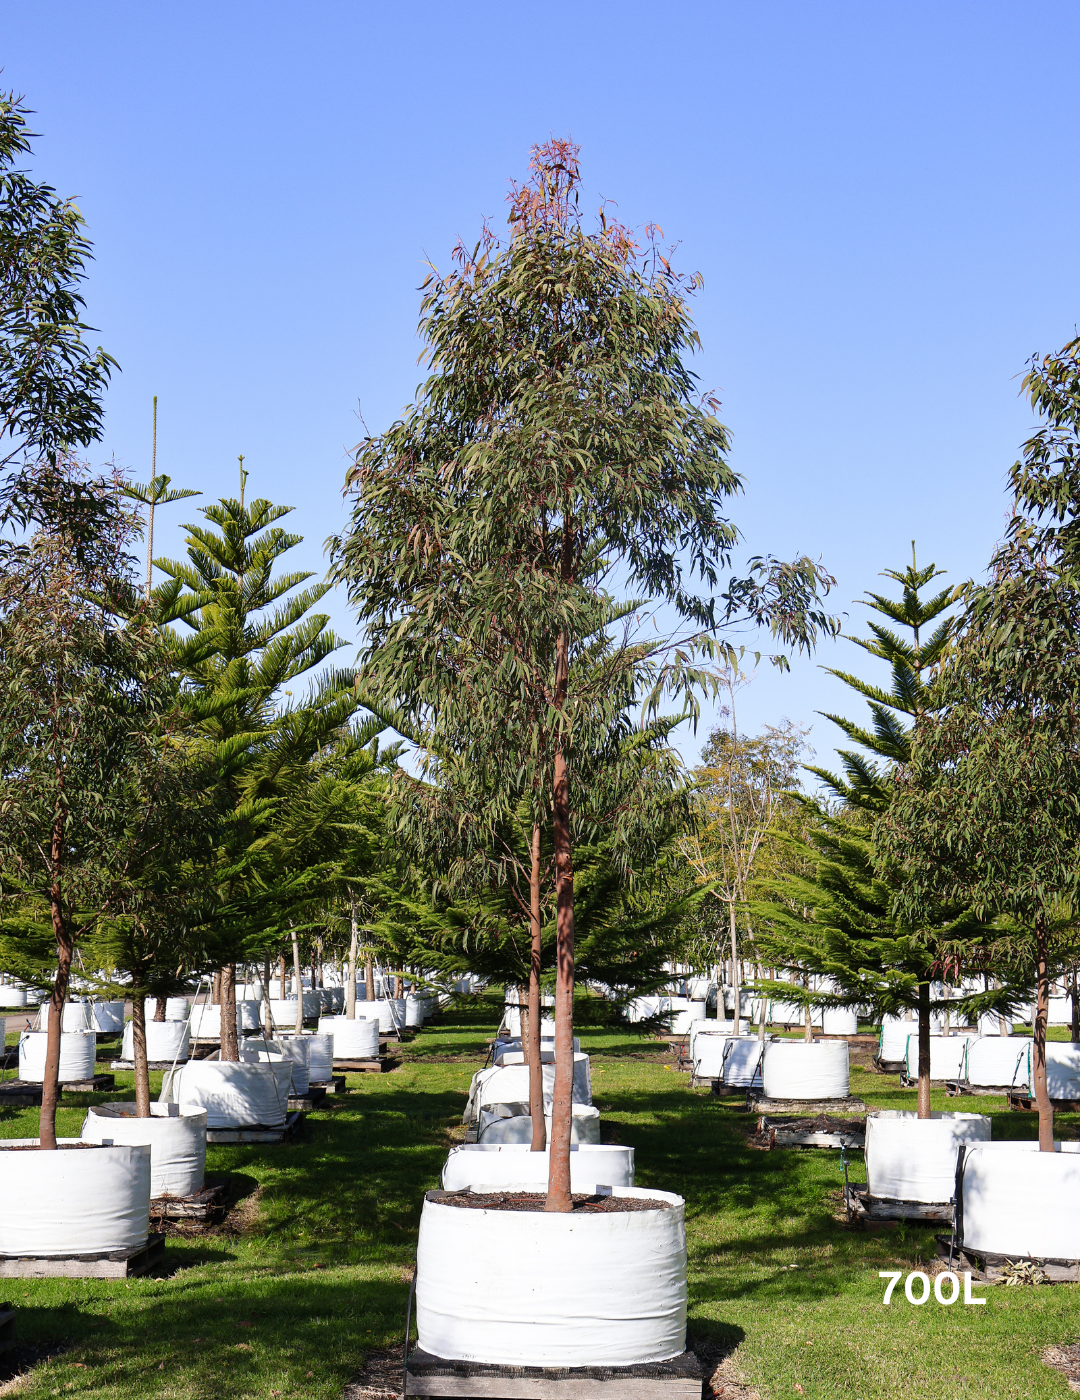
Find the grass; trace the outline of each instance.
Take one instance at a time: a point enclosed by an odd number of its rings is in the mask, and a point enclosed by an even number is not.
[[[19,1344],[66,1347],[19,1383],[19,1396],[172,1397],[339,1397],[368,1350],[400,1343],[422,1195],[436,1180],[496,1017],[489,1003],[426,1031],[405,1049],[402,1067],[385,1076],[350,1076],[350,1093],[309,1117],[301,1140],[284,1147],[210,1147],[207,1170],[234,1176],[245,1196],[229,1225],[208,1236],[169,1239],[165,1276],[131,1281],[12,1281],[0,1287],[19,1307]],[[582,1046],[592,1054],[594,1099],[604,1115],[605,1135],[635,1147],[639,1184],[678,1190],[686,1199],[692,1337],[738,1348],[737,1367],[764,1400],[885,1400],[1067,1396],[1067,1382],[1038,1360],[1044,1346],[1072,1343],[1080,1334],[1080,1286],[975,1289],[989,1300],[984,1307],[911,1306],[899,1289],[886,1309],[878,1270],[925,1267],[935,1254],[932,1231],[911,1226],[879,1234],[850,1232],[839,1217],[840,1160],[838,1152],[756,1151],[746,1141],[746,1113],[702,1090],[690,1090],[659,1043],[584,1029]],[[913,1107],[914,1095],[891,1080],[855,1069],[851,1091],[882,1107]],[[994,1136],[1036,1136],[1034,1115],[1008,1114],[1001,1099],[964,1103],[994,1116]],[[0,1110],[0,1137],[35,1133],[37,1110]],[[77,1134],[84,1109],[62,1108],[60,1131]],[[1077,1119],[1061,1117],[1061,1135],[1080,1135]],[[936,1093],[935,1107],[958,1106]]]

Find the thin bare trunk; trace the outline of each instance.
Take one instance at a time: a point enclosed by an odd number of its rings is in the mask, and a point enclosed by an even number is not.
[[[220,987],[221,995],[220,1020],[221,1026],[221,1061],[235,1063],[239,1062],[239,1046],[237,1026],[235,964],[230,963],[222,970]]]
[[[303,986],[301,974],[299,943],[298,935],[294,927],[292,931],[292,943],[295,986],[297,1005],[295,1023],[295,1033],[301,1036],[303,1028]]]
[[[763,994],[760,998],[758,1028],[758,1041],[764,1044],[766,1032],[767,1016],[768,998]]]
[[[373,959],[371,953],[367,952],[365,960],[365,981],[366,997],[369,1002],[375,1000],[375,989]]]
[[[349,1019],[356,1019],[356,968],[359,934],[355,900],[350,894],[350,944],[348,956],[344,1015]]]
[[[553,779],[553,827],[555,862],[557,949],[555,1003],[555,1071],[549,1163],[549,1182],[545,1210],[551,1212],[570,1212],[572,1208],[570,1161],[574,1067],[573,1058],[574,924],[573,873],[570,822],[569,774],[562,740],[554,752]],[[557,645],[556,682],[556,703],[560,710],[565,700],[568,677],[568,643],[565,634],[560,634]]]
[[[530,956],[527,1011],[530,1025],[536,1031],[531,1036],[528,1050],[530,1111],[532,1126],[532,1151],[544,1151],[547,1145],[546,1121],[544,1113],[541,1053],[541,1028],[542,1016],[540,982],[542,945],[541,938],[541,829],[539,823],[534,823],[532,834],[530,877]]]
[[[146,1037],[145,998],[136,994],[132,1000],[132,1034],[135,1088],[136,1116],[140,1118],[147,1118],[151,1117],[149,1076]]]
[[[284,1000],[286,996],[287,976],[285,955],[282,953],[279,958],[279,997]]]
[[[222,975],[220,971],[216,971],[213,976],[212,989],[212,1004],[216,1005],[220,1005],[221,1001],[221,979]]]
[[[158,1023],[162,1023],[166,1020],[167,998],[163,996],[158,996],[155,1000],[155,1010],[153,1020]]]
[[[399,973],[394,976],[393,993],[394,999],[400,1000],[403,995],[403,978]]]
[[[315,976],[313,980],[313,989],[316,987],[323,987],[324,983],[323,968],[323,940],[321,935],[317,937],[315,947]]]
[[[730,901],[728,906],[729,910],[733,997],[733,1031],[735,1035],[741,1034],[741,989],[739,973],[739,965],[737,957],[737,938],[735,906],[734,901]]]
[[[1041,912],[1036,916],[1035,927],[1037,970],[1037,996],[1032,1048],[1034,1089],[1039,1118],[1039,1146],[1041,1152],[1054,1152],[1054,1112],[1048,1092],[1046,1064],[1046,1039],[1049,999],[1049,962],[1048,931],[1045,915]]]
[[[52,927],[57,948],[57,969],[50,1001],[41,1109],[39,1119],[39,1141],[42,1148],[52,1150],[57,1148],[55,1122],[59,1096],[59,1068],[64,1006],[68,996],[71,963],[73,955],[73,943],[63,912],[61,877],[63,856],[63,812],[58,805],[52,833],[51,854],[52,879],[49,892]]]
[[[1070,1037],[1073,1043],[1080,1042],[1080,990],[1077,983],[1077,970],[1075,967],[1071,970],[1070,981],[1071,1015],[1071,1026]]]
[[[927,1119],[931,1118],[930,1088],[930,984],[922,981],[919,985],[918,1029],[918,1119]]]
[[[261,1014],[264,1036],[272,1036],[273,1030],[273,1018],[270,1004],[271,998],[270,980],[271,964],[269,956],[265,956],[262,969],[263,995]]]

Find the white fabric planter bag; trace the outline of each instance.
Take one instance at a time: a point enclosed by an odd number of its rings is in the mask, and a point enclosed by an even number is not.
[[[990,1119],[983,1115],[935,1112],[930,1120],[919,1120],[914,1112],[891,1110],[867,1117],[865,1134],[865,1156],[868,1190],[872,1197],[929,1203],[949,1202],[954,1195],[957,1149],[962,1144],[989,1143],[991,1127]]]
[[[1048,1011],[1047,1024],[1066,1026],[1071,1024],[1071,996],[1051,996],[1048,1001]],[[1033,1026],[1036,1012],[1036,1004],[1032,1003],[1029,1007],[1027,1018],[1027,1023]]]
[[[547,1366],[632,1365],[671,1359],[686,1347],[686,1252],[683,1201],[671,1193],[618,1187],[612,1194],[664,1202],[669,1208],[621,1213],[572,1214],[466,1209],[425,1200],[418,1241],[416,1299],[419,1346],[443,1358],[502,1364]]]
[[[1080,1099],[1080,1046],[1070,1042],[1046,1041],[1046,1065],[1048,1094],[1051,1099]],[[1029,1094],[1034,1094],[1034,1057],[1032,1051],[1032,1042],[1028,1040],[1027,1082]]]
[[[995,1033],[968,1041],[964,1064],[964,1077],[973,1087],[1017,1087],[1026,1084],[1030,1042],[1023,1038],[1003,1037]]]
[[[284,1124],[292,1079],[291,1062],[280,1060],[254,1064],[202,1060],[190,1061],[172,1080],[172,1100],[179,1105],[182,1114],[189,1114],[202,1109],[206,1109],[208,1129],[254,1126],[275,1127]]]
[[[297,1003],[296,997],[286,999],[271,999],[269,1003],[273,1027],[277,1029],[294,1030],[296,1025]],[[320,1016],[321,1004],[318,994],[306,990],[303,994],[302,1022]]]
[[[763,1053],[770,1042],[761,1043],[755,1035],[731,1039],[729,1052],[722,1066],[725,1086],[750,1088],[763,1086],[762,1069]]]
[[[697,1040],[702,1036],[714,1035],[719,1036],[730,1035],[734,1034],[734,1024],[733,1020],[713,1019],[703,1019],[692,1022],[689,1032],[689,1051],[692,1058]]]
[[[528,1144],[490,1144],[486,1142],[452,1148],[440,1176],[443,1190],[467,1189],[477,1192],[512,1190],[547,1190],[549,1171],[549,1151],[532,1152]],[[571,1144],[571,1188],[574,1193],[594,1194],[596,1187],[632,1187],[634,1183],[634,1148],[615,1145]]]
[[[503,1051],[496,1055],[493,1062],[496,1067],[503,1067],[508,1065],[521,1064],[526,1062],[523,1050],[517,1049]],[[540,1064],[555,1064],[555,1050],[542,1048],[540,1052]]]
[[[886,1016],[882,1020],[881,1032],[879,1044],[879,1059],[889,1062],[906,1062],[907,1058],[909,1037],[914,1036],[917,1043],[918,1029],[918,1021]]]
[[[258,1063],[283,1060],[291,1064],[291,1093],[302,1097],[307,1094],[310,1082],[309,1039],[302,1036],[279,1040],[263,1040],[253,1038],[245,1044],[240,1053],[243,1063]]]
[[[505,1012],[502,1023],[506,1030],[508,1037],[521,1039],[521,1021],[520,1012],[517,1007],[508,1007]],[[541,1038],[553,1038],[555,1033],[555,1024],[553,1018],[541,1018]]]
[[[805,1026],[805,1012],[802,1006],[794,1003],[779,1000],[775,1000],[770,1003],[769,1021],[773,1024],[789,1026]],[[811,1026],[820,1027],[822,1022],[822,1011],[820,1007],[811,1008]]]
[[[167,997],[166,1002],[166,1021],[187,1021],[191,1003],[190,999],[186,997]]]
[[[509,1039],[500,1037],[493,1044],[493,1060],[496,1060],[507,1052],[523,1052],[523,1045],[520,1038]],[[542,1054],[549,1053],[553,1055],[555,1051],[555,1043],[553,1038],[543,1037],[540,1042]],[[576,1035],[573,1039],[573,1049],[575,1053],[580,1052],[581,1048],[580,1040]]]
[[[520,1006],[521,1001],[518,988],[512,985],[506,987],[504,995],[504,1003],[505,1007]],[[554,1006],[555,999],[553,994],[540,993],[541,1008],[550,1008]]]
[[[930,1036],[930,1080],[953,1080],[960,1079],[968,1040],[977,1038],[974,1033],[963,1032],[954,1036]],[[907,1048],[907,1075],[912,1078],[917,1078],[919,1070],[918,1036],[917,1032],[909,1037]]]
[[[1072,1260],[1080,1259],[1080,1157],[1075,1153],[1040,1153],[1036,1144],[1015,1144],[1029,1150],[1021,1152],[997,1151],[1005,1143],[969,1149],[965,1156],[962,1183],[964,1247],[1005,1255]]]
[[[823,1035],[847,1036],[858,1034],[858,1016],[856,1011],[848,1008],[822,1008],[821,1027]]]
[[[62,1022],[62,1032],[69,1033],[93,1029],[92,1007],[90,1003],[79,1001],[69,1001],[64,1003]],[[50,1021],[51,1002],[43,1002],[39,1008],[39,1026],[42,1031],[46,1030]]]
[[[331,1032],[318,1032],[314,1033],[305,1033],[304,1038],[308,1045],[309,1067],[309,1086],[328,1083],[333,1077],[334,1040]]]
[[[1000,1036],[1000,1031],[1002,1020],[996,1013],[985,1013],[978,1018],[978,1034],[983,1037],[994,1036]],[[1012,1021],[1006,1020],[1004,1023],[1007,1034],[1012,1036],[1014,1028]]]
[[[27,994],[25,988],[17,987],[9,983],[0,985],[0,1008],[13,1009],[27,1007]]]
[[[96,1035],[92,1030],[61,1033],[60,1047],[59,1081],[63,1083],[93,1079],[95,1071]],[[45,1031],[22,1032],[19,1044],[19,1078],[38,1083],[44,1082],[47,1036]]]
[[[122,1001],[95,1002],[91,1006],[91,1019],[90,1028],[102,1033],[112,1033],[121,1032],[124,1027],[124,1009],[125,1003]]]
[[[505,1111],[505,1106],[497,1106],[479,1111],[477,1140],[484,1144],[532,1144],[532,1120],[530,1115]],[[600,1144],[600,1112],[594,1106],[573,1103],[572,1107],[571,1128],[571,1144]],[[552,1116],[549,1110],[545,1116],[547,1134],[550,1140]]]
[[[760,1044],[755,1036],[742,1036],[712,1034],[699,1035],[693,1043],[692,1060],[694,1075],[699,1078],[719,1079],[724,1073],[724,1061],[728,1043],[732,1041],[735,1045],[752,1043],[760,1049]]]
[[[474,1117],[481,1107],[493,1104],[523,1104],[527,1113],[529,1102],[529,1069],[528,1064],[521,1063],[503,1068],[496,1066],[479,1072],[473,1082],[475,1087],[469,1098]],[[579,1053],[574,1055],[572,1099],[575,1103],[592,1104],[589,1056]],[[545,1106],[551,1103],[554,1090],[556,1067],[553,1063],[541,1065]]]
[[[187,1023],[180,1021],[169,1021],[159,1022],[148,1020],[145,1025],[147,1058],[151,1062],[187,1061],[190,1053],[190,1033]],[[124,1028],[121,1053],[123,1059],[134,1060],[133,1024],[129,1021]]]
[[[324,988],[324,997],[328,1014],[340,1014],[344,1011],[345,995],[344,989],[339,987]]]
[[[404,1029],[406,1024],[406,999],[383,998],[366,1004],[364,1014],[368,1017],[378,1016],[379,1031],[383,1034],[391,1033],[398,1029]]]
[[[407,996],[405,1000],[405,1028],[418,1028],[422,1026],[424,1018],[423,1011],[423,1004],[414,996]]]
[[[766,1099],[818,1100],[847,1098],[849,1090],[849,1048],[846,1041],[801,1042],[777,1041],[766,1045],[763,1064],[763,1085]]]
[[[221,1005],[206,1005],[201,1003],[192,1009],[189,1022],[192,1036],[197,1039],[212,1040],[220,1040],[221,1032]],[[258,1030],[260,1023],[260,1002],[238,999],[236,1003],[236,1025],[238,1033]]]
[[[105,1145],[146,1145],[150,1147],[151,1197],[169,1196],[185,1197],[202,1190],[205,1180],[207,1114],[202,1110],[182,1116],[176,1104],[151,1103],[151,1118],[137,1118],[135,1103],[125,1102],[90,1107],[82,1128],[82,1140]]]
[[[379,1024],[377,1020],[358,1015],[353,1021],[344,1016],[319,1018],[318,1028],[320,1033],[331,1035],[333,1043],[333,1058],[338,1059],[373,1059],[379,1056]]]
[[[48,1257],[102,1253],[144,1245],[148,1236],[152,1152],[144,1145],[101,1147],[81,1145],[81,1139],[59,1138],[59,1151],[13,1151],[5,1149],[37,1146],[38,1139],[7,1139],[0,1143],[0,1201],[18,1203],[18,1209],[0,1210],[0,1255]]]

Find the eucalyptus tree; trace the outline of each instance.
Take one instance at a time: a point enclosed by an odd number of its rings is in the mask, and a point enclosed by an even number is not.
[[[65,529],[71,534],[74,515],[89,531],[108,530],[111,508],[84,478],[56,468],[69,450],[87,446],[99,437],[102,423],[102,397],[116,363],[100,346],[92,350],[83,339],[89,328],[81,319],[84,303],[80,289],[92,252],[82,216],[72,200],[59,197],[50,185],[34,180],[23,166],[33,152],[24,99],[9,91],[0,95],[0,470],[10,473],[0,499],[0,515],[25,523],[64,507],[68,517]],[[45,477],[39,468],[52,467]]]
[[[1033,1073],[1041,1150],[1053,1151],[1053,1108],[1047,1091],[1045,1050],[1054,915],[1080,902],[1080,661],[1080,341],[1071,341],[1058,354],[1033,359],[1023,385],[1042,420],[1010,473],[1015,507],[1005,539],[994,554],[987,584],[969,590],[962,634],[941,680],[942,709],[922,722],[902,776],[899,800],[884,829],[884,853],[910,873],[900,897],[908,905],[943,896],[969,901],[984,914],[1003,913],[1027,933],[1035,965],[1036,1007],[1033,1030]],[[944,854],[927,863],[926,851]]]
[[[548,1209],[568,1211],[574,949],[571,767],[580,735],[610,723],[609,683],[640,635],[613,650],[607,665],[578,674],[571,666],[575,645],[601,624],[612,570],[685,624],[635,654],[634,667],[655,702],[666,687],[684,691],[705,674],[695,664],[703,653],[715,660],[720,629],[738,616],[768,625],[789,644],[808,645],[828,621],[818,601],[824,571],[805,557],[788,566],[757,558],[744,579],[719,584],[739,535],[721,507],[741,482],[727,461],[728,438],[711,395],[699,398],[683,357],[698,347],[686,300],[700,282],[678,276],[651,237],[644,248],[604,214],[589,232],[580,217],[577,148],[555,140],[534,150],[531,180],[513,192],[505,247],[487,229],[471,254],[459,246],[454,271],[426,282],[420,330],[429,347],[431,373],[413,406],[384,433],[361,443],[348,480],[355,493],[351,527],[331,545],[337,576],[345,580],[365,631],[363,684],[419,720],[471,735],[475,761],[491,771],[491,790],[511,793],[522,761],[543,767],[550,811],[556,897],[556,1075]]]
[[[177,794],[182,789],[184,716],[168,650],[151,610],[139,607],[127,551],[138,525],[124,509],[119,478],[94,479],[79,463],[65,460],[38,469],[30,490],[48,493],[58,474],[93,502],[99,526],[93,537],[74,540],[63,530],[63,513],[42,512],[46,522],[9,559],[0,579],[0,868],[5,916],[48,922],[57,956],[51,996],[40,1133],[41,1146],[54,1149],[61,1027],[74,954],[106,921],[127,918],[146,905],[176,812]]]
[[[282,916],[305,892],[309,879],[298,870],[276,871],[263,853],[297,770],[340,734],[358,708],[352,675],[325,669],[302,700],[294,701],[285,693],[290,684],[319,666],[340,646],[325,614],[311,612],[330,586],[305,571],[274,573],[279,560],[302,540],[276,524],[292,510],[264,499],[244,500],[247,475],[241,464],[241,498],[225,498],[200,510],[206,524],[187,524],[187,561],[156,560],[167,581],[156,589],[183,630],[173,638],[173,663],[185,683],[185,705],[213,755],[215,789],[223,826],[212,877],[219,892],[218,928],[222,955],[222,1057],[238,1058],[235,1022],[235,968],[238,960],[261,953],[264,944],[282,935]]]

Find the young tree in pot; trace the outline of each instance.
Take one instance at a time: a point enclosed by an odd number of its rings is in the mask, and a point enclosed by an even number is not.
[[[1043,423],[1026,443],[1011,473],[1015,509],[1006,538],[993,557],[988,584],[970,590],[962,634],[941,680],[942,710],[921,725],[881,842],[885,857],[902,862],[911,875],[899,898],[907,905],[945,896],[967,899],[986,912],[1002,912],[1028,933],[1035,967],[1037,996],[1033,1040],[1033,1073],[1041,1151],[1053,1151],[1053,1109],[1047,1089],[1045,1045],[1052,958],[1052,920],[1062,907],[1075,908],[1080,894],[1080,802],[1080,585],[1080,341],[1072,341],[1057,354],[1033,360],[1024,385]],[[947,860],[925,865],[924,855],[930,847],[947,852]]]
[[[421,326],[434,368],[415,406],[383,435],[361,443],[349,480],[357,495],[350,532],[332,543],[335,565],[366,628],[362,678],[377,698],[450,729],[520,736],[532,719],[528,760],[547,765],[556,887],[556,1070],[548,1209],[569,1211],[574,939],[571,769],[581,734],[606,728],[611,717],[601,669],[580,676],[571,668],[574,649],[595,632],[607,605],[604,583],[612,568],[686,624],[642,649],[640,636],[624,636],[607,669],[619,671],[629,650],[654,704],[666,687],[684,688],[706,679],[695,658],[718,658],[717,630],[739,614],[770,625],[789,642],[808,645],[827,620],[818,603],[823,571],[805,557],[788,566],[762,559],[717,598],[719,570],[726,566],[738,532],[719,511],[741,482],[726,461],[728,442],[711,397],[699,402],[683,358],[698,346],[686,301],[699,282],[679,279],[650,236],[644,252],[625,229],[601,215],[595,231],[586,232],[579,214],[577,149],[555,140],[534,151],[531,181],[513,194],[506,247],[486,232],[472,255],[458,248],[459,270],[428,283]],[[491,765],[497,790],[522,759],[501,746],[476,758]]]
[[[0,862],[8,903],[47,911],[58,956],[51,998],[40,1132],[42,1147],[54,1147],[62,1016],[75,949],[108,919],[122,915],[162,850],[177,752],[174,735],[184,721],[166,647],[151,609],[138,606],[127,547],[139,527],[122,506],[120,479],[95,479],[72,461],[59,465],[65,497],[72,481],[91,502],[97,524],[93,536],[76,540],[61,524],[63,511],[44,510],[42,526],[23,544],[11,550],[0,584]],[[45,468],[33,489],[47,498],[55,469]]]

